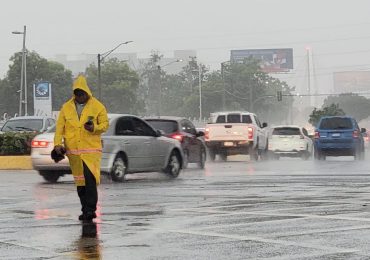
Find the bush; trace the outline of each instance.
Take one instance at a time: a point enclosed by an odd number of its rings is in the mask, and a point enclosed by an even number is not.
[[[37,133],[23,132],[5,132],[7,133],[0,134],[0,155],[30,155],[31,151],[31,142],[33,138],[37,135]]]

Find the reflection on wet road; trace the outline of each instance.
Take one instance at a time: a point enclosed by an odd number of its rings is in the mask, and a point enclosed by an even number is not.
[[[302,161],[298,159],[282,159],[278,161],[251,162],[245,157],[235,157],[226,162],[208,163],[203,171],[191,166],[174,181],[158,173],[130,175],[126,183],[114,183],[105,177],[99,187],[99,207],[96,222],[88,224],[77,221],[80,207],[71,176],[65,176],[58,184],[46,184],[34,171],[16,172],[0,172],[2,179],[0,193],[0,259],[218,259],[365,259],[370,253],[370,177],[368,172],[370,161],[355,161],[351,158],[330,158],[326,161]]]

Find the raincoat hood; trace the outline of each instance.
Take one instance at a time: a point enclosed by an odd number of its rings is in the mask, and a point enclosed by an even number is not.
[[[73,87],[73,91],[77,89],[80,89],[84,91],[88,94],[89,97],[92,97],[92,93],[90,89],[87,84],[86,78],[84,76],[80,75],[80,77],[79,75],[75,81],[74,80]]]

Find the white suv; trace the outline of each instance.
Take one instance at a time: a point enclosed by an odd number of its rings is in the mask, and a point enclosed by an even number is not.
[[[274,159],[278,159],[282,156],[289,157],[300,157],[305,160],[309,159],[312,155],[313,147],[313,143],[306,129],[302,127],[294,125],[282,125],[280,126],[276,126],[271,128],[271,135],[269,139],[269,143],[268,148],[270,158]]]

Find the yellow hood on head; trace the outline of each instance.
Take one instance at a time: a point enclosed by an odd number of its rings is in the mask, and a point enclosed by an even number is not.
[[[84,76],[80,75],[80,77],[79,75],[75,81],[74,80],[73,87],[73,92],[76,89],[80,89],[84,91],[91,97],[92,95],[92,93],[87,84],[86,78]]]

